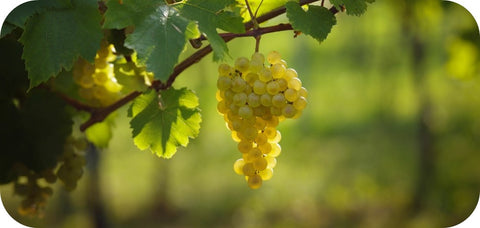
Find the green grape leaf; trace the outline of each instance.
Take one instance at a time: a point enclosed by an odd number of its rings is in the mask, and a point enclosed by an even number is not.
[[[34,87],[58,74],[63,69],[70,70],[75,60],[80,56],[92,62],[100,45],[99,45],[103,35],[100,25],[101,17],[94,0],[72,0],[72,6],[65,8],[49,8],[35,15],[28,19],[25,26],[25,30],[21,36],[20,41],[24,46],[23,56],[30,81],[30,88]]]
[[[109,1],[107,4],[108,9],[105,16],[105,21],[104,28],[113,28],[118,29],[133,25],[135,26],[134,33],[127,35],[125,42],[125,46],[137,51],[139,64],[147,66],[147,71],[154,73],[154,77],[159,80],[165,82],[173,71],[174,66],[178,61],[179,56],[186,44],[185,35],[189,21],[180,15],[175,8],[166,5],[161,1],[150,0],[144,1],[125,0],[122,5],[117,1]]]
[[[1,29],[0,35],[0,39],[4,37],[9,34],[15,30],[16,26],[12,24],[5,21],[2,26]]]
[[[0,103],[0,107],[2,111],[0,117],[4,123],[0,129],[0,142],[2,146],[2,160],[0,168],[0,183],[8,183],[13,177],[11,171],[15,163],[23,163],[30,169],[37,171],[55,167],[58,157],[63,153],[64,149],[63,143],[71,132],[73,123],[70,116],[66,110],[64,101],[54,94],[45,90],[39,89],[33,89],[28,93],[28,97],[18,106],[12,101],[2,100]]]
[[[289,0],[277,0],[273,1],[257,0],[249,0],[248,2],[253,13],[257,12],[256,18],[274,9],[284,6]],[[244,18],[244,22],[252,20],[246,6],[245,0],[236,0],[239,8],[240,8],[240,13],[243,18]]]
[[[138,68],[133,61],[129,62],[124,60],[118,61],[114,64],[114,73],[117,80],[122,86],[122,90],[125,94],[133,91],[145,91],[148,87],[145,82],[145,77],[146,72]]]
[[[232,12],[228,12],[224,11],[225,7],[235,3],[235,0],[211,0],[207,1],[201,0],[190,0],[186,2],[181,10],[181,15],[191,20],[197,21],[201,32],[205,33],[214,52],[213,56],[215,61],[222,60],[225,58],[225,54],[228,54],[228,48],[224,40],[217,32],[216,28],[219,27],[224,30],[237,33],[241,33],[245,31],[244,27],[242,23],[243,19],[238,15]]]
[[[374,2],[376,0],[330,0],[331,4],[333,4],[335,7],[340,8],[340,5],[344,5],[346,10],[347,15],[352,15],[359,16],[363,14],[367,9],[367,2],[370,3]]]
[[[293,28],[311,36],[320,42],[324,40],[330,32],[332,28],[336,23],[336,19],[334,15],[326,8],[319,6],[310,5],[308,11],[305,12],[299,4],[294,2],[289,2],[285,5],[287,10],[287,16],[291,23]]]
[[[160,157],[166,158],[170,158],[177,152],[177,146],[181,145],[185,147],[189,142],[189,138],[195,138],[199,133],[201,118],[198,107],[198,97],[191,91],[185,88],[179,89],[169,88],[169,89],[158,93],[154,90],[149,90],[134,100],[129,111],[129,116],[132,117],[130,123],[135,145],[140,149],[144,150],[149,148]]]
[[[43,4],[46,2],[42,1],[31,1],[25,3],[18,6],[11,12],[9,14],[5,20],[5,21],[23,29],[25,28],[25,24],[28,19],[36,13],[40,11],[45,9]]]

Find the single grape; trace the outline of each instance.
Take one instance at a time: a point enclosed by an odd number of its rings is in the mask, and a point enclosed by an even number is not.
[[[290,102],[295,102],[293,101],[297,100],[298,96],[298,92],[295,90],[291,88],[289,88],[284,91],[284,93],[285,99]]]
[[[245,93],[241,92],[242,93],[238,93],[233,96],[233,104],[234,104],[238,106],[242,106],[246,104],[248,96],[247,98],[247,95]]]
[[[245,162],[245,163],[242,169],[244,175],[247,176],[251,176],[255,175],[255,171],[256,172],[254,168],[253,163],[249,162]]]
[[[245,161],[244,160],[240,158],[241,159],[236,160],[233,167],[236,174],[237,173],[239,175],[244,175],[243,169],[245,165]]]
[[[277,63],[281,61],[281,56],[277,51],[273,51],[269,53],[268,53],[267,57],[267,61],[271,64],[273,64]]]
[[[248,186],[252,189],[257,189],[261,187],[262,183],[262,179],[258,174],[254,174],[256,175],[250,176],[248,178]]]
[[[217,81],[217,88],[222,91],[230,89],[232,85],[232,80],[228,77],[224,76],[220,76]]]
[[[272,178],[273,174],[273,169],[271,168],[267,168],[265,169],[260,171],[259,174],[263,181],[270,180]]]
[[[241,72],[247,72],[249,68],[249,60],[247,58],[243,57],[240,57],[236,59],[235,64],[235,69],[236,69]]]
[[[245,76],[245,80],[248,84],[253,85],[254,82],[259,79],[259,78],[258,74],[250,72],[251,73],[246,74]]]
[[[294,108],[301,111],[302,110],[306,107],[307,103],[306,99],[304,98],[306,97],[300,96],[298,99],[293,102],[293,106],[296,107]]]
[[[249,152],[253,149],[253,145],[251,141],[240,141],[238,144],[238,149],[240,152],[245,154]]]
[[[269,69],[265,68],[261,70],[258,75],[259,76],[259,80],[266,83],[272,80],[273,78],[272,73]]]
[[[272,81],[268,82],[266,86],[266,90],[269,94],[274,95],[278,93],[280,89],[280,87],[277,81]]]
[[[287,104],[282,110],[282,115],[286,117],[287,118],[291,118],[295,115],[297,111],[293,105],[291,104]]]
[[[253,89],[254,93],[255,93],[259,95],[265,94],[266,92],[266,86],[265,82],[259,81],[261,80],[256,80],[253,85]]]
[[[256,158],[253,162],[253,165],[255,169],[256,170],[260,171],[266,169],[268,164],[267,160],[263,157],[258,157],[260,158]]]
[[[250,93],[248,96],[248,97],[247,101],[249,106],[253,108],[257,107],[261,105],[260,102],[260,96],[254,93]]]
[[[277,63],[273,65],[270,70],[271,70],[273,78],[277,79],[280,78],[284,77],[286,70],[285,66],[280,63]]]
[[[265,61],[265,59],[264,55],[258,52],[256,52],[252,55],[251,60],[253,61],[257,61],[262,63],[262,65]]]
[[[244,80],[240,77],[235,77],[232,82],[232,84],[231,88],[233,92],[238,92],[236,93],[242,92],[245,88],[247,84],[246,84],[245,80]]]
[[[238,111],[239,116],[245,119],[248,119],[253,117],[253,112],[252,108],[246,105],[242,106],[241,106]]]
[[[302,84],[299,78],[291,78],[288,82],[288,87],[298,91],[299,90],[301,89],[302,85]]]
[[[230,66],[226,64],[220,64],[219,68],[218,66],[218,71],[220,76],[229,76],[229,75],[232,70]]]
[[[272,98],[272,104],[274,107],[281,108],[285,106],[286,102],[286,100],[283,94],[280,93],[275,95]]]
[[[260,102],[263,106],[268,107],[272,105],[272,96],[268,94],[262,94],[260,97]]]

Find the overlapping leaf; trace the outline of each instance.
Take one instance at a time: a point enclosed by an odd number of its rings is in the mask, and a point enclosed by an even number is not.
[[[20,40],[24,46],[24,50],[22,58],[25,60],[26,67],[30,81],[30,87],[33,87],[41,83],[46,81],[60,72],[62,68],[67,70],[71,69],[75,60],[80,56],[90,61],[93,61],[101,39],[102,35],[100,24],[101,17],[95,0],[72,0],[71,7],[59,8],[49,8],[33,16],[26,22],[25,29]]]
[[[311,36],[320,42],[324,40],[330,32],[332,27],[336,24],[336,19],[334,15],[326,8],[319,6],[315,6],[313,5],[309,6],[308,11],[304,11],[297,2],[291,2],[286,3],[287,15],[293,28]]]
[[[197,136],[200,128],[201,116],[198,109],[198,98],[193,92],[184,88],[178,90],[172,88],[158,93],[151,89],[135,99],[129,110],[129,116],[132,117],[130,124],[132,131],[135,145],[140,149],[144,150],[149,148],[160,157],[166,158],[170,158],[176,153],[178,145],[185,146],[189,143],[189,138],[193,138]]]
[[[257,12],[257,17],[262,15],[272,10],[280,7],[285,5],[285,3],[291,0],[277,0],[273,1],[261,0],[249,0],[248,2],[250,7],[253,12],[253,13]],[[244,19],[244,22],[249,21],[250,21],[251,18],[249,12],[248,12],[245,0],[236,0],[238,5],[241,9],[240,11],[241,15]]]
[[[134,25],[135,29],[132,34],[128,35],[125,41],[125,46],[134,49],[138,55],[138,62],[146,66],[148,71],[154,73],[156,79],[163,81],[167,80],[169,75],[171,74],[180,54],[185,46],[185,34],[189,21],[183,17],[179,15],[176,9],[167,5],[162,1],[156,0],[137,1],[133,0],[126,0],[121,4],[117,1],[110,1],[107,3],[108,9],[106,13],[104,27],[119,29]]]
[[[330,0],[330,1],[334,6],[338,8],[342,5],[344,6],[348,15],[354,15],[359,16],[364,13],[367,9],[367,2],[370,3],[374,2],[376,0]]]
[[[180,13],[185,17],[198,22],[200,31],[206,34],[214,52],[214,60],[222,60],[228,52],[227,46],[222,37],[217,32],[217,27],[231,32],[240,33],[245,31],[242,23],[243,19],[238,15],[231,12],[224,11],[225,7],[235,3],[235,0],[211,0],[207,1],[203,0],[190,0],[185,3]]]

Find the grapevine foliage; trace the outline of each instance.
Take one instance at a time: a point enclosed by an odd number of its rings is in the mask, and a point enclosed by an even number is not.
[[[345,11],[350,15],[361,15],[373,0],[332,0],[328,1],[302,0],[293,1],[229,0],[144,0],[39,0],[26,3],[12,11],[3,24],[0,36],[0,95],[1,119],[0,138],[3,150],[0,162],[0,185],[11,182],[18,183],[19,177],[28,177],[32,182],[25,191],[25,186],[19,184],[18,195],[26,197],[22,210],[27,214],[35,214],[52,192],[47,187],[34,184],[37,179],[46,177],[48,183],[54,183],[53,175],[57,175],[69,190],[75,188],[77,180],[82,176],[84,146],[71,146],[77,141],[87,140],[99,147],[107,147],[119,108],[130,104],[129,115],[133,141],[138,148],[151,150],[160,157],[169,158],[175,154],[178,146],[187,146],[189,140],[199,134],[201,119],[197,95],[187,88],[175,89],[172,85],[177,77],[187,68],[213,51],[213,61],[229,61],[233,55],[229,53],[227,42],[235,38],[251,36],[257,38],[268,33],[294,29],[294,35],[307,34],[321,42],[325,39],[336,23],[336,14]],[[262,23],[285,13],[287,17],[278,25],[264,27]],[[179,56],[191,46],[197,51],[180,61]],[[289,116],[294,110],[292,100],[283,111]],[[81,134],[78,129],[86,133],[75,140],[68,136]],[[81,125],[74,124],[74,119],[82,121]],[[40,200],[33,200],[40,193]]]
[[[201,118],[198,108],[198,99],[194,93],[185,88],[178,90],[172,88],[158,93],[153,90],[149,90],[134,101],[129,111],[129,116],[132,117],[130,124],[133,131],[134,143],[141,149],[147,149],[149,148],[159,156],[166,158],[171,158],[176,151],[178,145],[186,146],[189,141],[189,137],[196,137],[199,133]]]

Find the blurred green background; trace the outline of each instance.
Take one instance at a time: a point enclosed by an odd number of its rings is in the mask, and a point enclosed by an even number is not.
[[[181,74],[174,86],[192,88],[199,96],[203,119],[200,136],[169,160],[160,159],[148,151],[140,151],[133,145],[125,108],[118,112],[117,123],[109,148],[89,154],[87,171],[74,192],[69,195],[57,182],[44,219],[22,218],[15,212],[21,198],[12,196],[11,186],[1,186],[4,203],[13,216],[28,225],[39,227],[444,227],[459,223],[469,216],[477,203],[480,186],[480,43],[478,28],[472,16],[460,6],[453,3],[434,0],[410,1],[377,0],[362,17],[347,16],[344,12],[337,15],[337,22],[327,40],[320,43],[304,35],[294,38],[291,31],[262,36],[260,52],[278,50],[291,67],[295,68],[309,92],[309,103],[301,118],[282,122],[279,127],[282,134],[282,151],[273,177],[258,190],[249,190],[243,178],[232,171],[233,163],[240,155],[221,116],[217,113],[215,95],[218,64],[211,61],[210,55]],[[232,60],[240,56],[251,56],[256,42],[251,38],[241,38],[228,43]],[[267,23],[271,25],[286,21],[281,17]],[[193,53],[189,48],[183,56]]]

